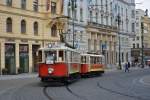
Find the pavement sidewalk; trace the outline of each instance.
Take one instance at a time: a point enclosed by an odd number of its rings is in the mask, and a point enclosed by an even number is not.
[[[22,73],[24,74],[10,75],[0,75],[0,80],[5,80],[18,79],[32,78],[34,78],[38,77],[38,74],[36,73]],[[107,72],[111,72],[124,71],[124,69],[120,70],[117,69],[117,67],[112,67],[114,68],[109,68],[105,69],[106,74]],[[137,70],[142,68],[136,67],[131,67],[130,70]],[[144,69],[150,69],[149,67],[145,67]],[[150,75],[148,80],[149,80],[148,82],[150,83],[150,82]],[[147,79],[148,78],[144,79],[147,80]]]
[[[0,80],[8,80],[15,79],[19,79],[32,78],[38,77],[38,74],[36,73],[22,73],[24,74],[11,75],[0,75]]]
[[[124,71],[124,68],[120,69],[122,70],[117,69],[117,67],[112,67],[114,68],[108,68],[104,70],[107,72],[113,72],[120,71]],[[129,71],[130,70],[134,70],[145,69],[150,69],[147,65],[146,67],[142,68],[138,67],[130,67]]]

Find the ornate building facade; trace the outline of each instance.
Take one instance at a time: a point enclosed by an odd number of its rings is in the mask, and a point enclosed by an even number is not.
[[[37,58],[36,56],[36,52],[39,47],[43,47],[48,45],[50,43],[59,41],[58,26],[62,24],[58,24],[58,21],[53,21],[55,17],[59,17],[63,14],[62,7],[62,0],[0,0],[0,71],[1,75],[3,73],[1,72],[10,74],[23,73],[37,71],[37,67],[36,62]]]
[[[66,36],[66,41],[71,45],[75,44],[73,45],[81,52],[88,52],[88,47],[87,43],[88,39],[88,35],[86,31],[86,28],[85,28],[87,24],[87,0],[64,0],[64,15],[69,17],[68,24],[68,26],[67,31],[68,29]],[[73,42],[74,40],[74,44]]]
[[[113,6],[114,20],[114,24],[117,26],[119,31],[117,37],[118,42],[117,40],[116,52],[117,50],[116,57],[117,61],[119,64],[119,59],[120,59],[122,64],[128,61],[131,61],[131,55],[132,41],[133,37],[134,39],[135,33],[135,0],[114,0]],[[120,15],[120,19],[119,26],[116,21],[118,15],[119,17]],[[120,52],[120,56],[119,58],[119,53]],[[119,51],[119,47],[120,47],[120,51]]]
[[[88,5],[88,17],[86,31],[87,29],[88,39],[88,51],[91,52],[96,52],[100,54],[104,54],[105,58],[105,62],[107,66],[107,67],[111,67],[111,66],[116,64],[116,45],[116,37],[117,27],[114,26],[113,21],[113,11],[112,13],[113,6],[113,2],[110,0],[89,0]]]

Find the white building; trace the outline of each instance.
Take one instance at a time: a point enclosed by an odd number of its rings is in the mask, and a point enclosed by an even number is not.
[[[86,30],[85,28],[87,24],[87,0],[73,0],[75,5],[76,5],[76,8],[74,10],[74,15],[75,19],[74,24],[75,22],[74,27],[74,35],[75,47],[82,52],[86,52],[88,51],[88,47],[87,43],[88,35],[86,34]],[[71,5],[72,1],[71,3],[72,0],[64,0],[64,14],[65,16],[69,16],[70,18],[70,20],[68,22],[69,26],[68,27],[68,31],[66,35],[66,39],[69,44],[73,45],[73,22],[72,17],[73,19],[72,12],[72,3]],[[70,1],[70,5],[69,7],[69,3]]]
[[[132,48],[141,48],[142,47],[141,42],[141,25],[142,17],[144,17],[145,13],[145,11],[140,9],[137,9],[136,12],[136,34],[134,39],[133,37],[132,44]]]
[[[131,60],[131,51],[132,45],[131,41],[135,34],[135,0],[75,0],[73,1],[76,1],[77,7],[75,11],[75,39],[76,43],[74,44],[79,44],[78,49],[87,52],[91,51],[98,52],[102,53],[104,48],[105,50],[106,63],[110,65],[117,64],[115,63],[119,61],[119,36],[120,38],[120,46],[121,48],[120,53],[121,57],[120,58],[122,63]],[[64,15],[72,17],[72,12],[71,7],[68,6],[68,2],[73,0],[70,0],[64,0]],[[69,21],[67,40],[68,40],[71,45],[72,43],[72,31],[73,27],[72,24],[72,20]],[[118,24],[116,20],[118,15],[120,16],[121,20],[119,27],[118,28]],[[119,28],[119,33],[118,31]],[[104,46],[105,48],[102,47]]]
[[[89,36],[88,37],[88,48],[89,52],[96,52],[104,55],[105,57],[105,62],[107,67],[111,67],[111,66],[116,64],[116,39],[117,27],[114,26],[113,21],[113,13],[112,11],[113,7],[113,3],[115,3],[111,0],[88,0],[88,15],[87,32]]]
[[[118,37],[117,41],[118,40],[116,49],[117,51],[116,55],[117,57],[117,63],[119,60],[119,36],[120,38],[120,49],[121,47],[120,54],[121,57],[120,58],[122,63],[129,61],[131,61],[131,48],[132,42],[131,42],[135,34],[135,0],[114,0],[113,7],[114,20],[114,24],[117,25],[117,24],[116,20],[118,15],[119,15],[121,20],[120,22],[119,29]]]

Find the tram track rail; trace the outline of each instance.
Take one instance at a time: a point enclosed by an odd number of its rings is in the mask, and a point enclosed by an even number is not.
[[[72,95],[76,97],[80,100],[89,100],[84,97],[74,92],[73,91],[69,86],[70,85],[66,85],[65,87],[68,92]],[[44,86],[43,91],[44,96],[49,100],[54,100],[49,94],[47,90],[48,88],[48,86]]]
[[[50,95],[49,96],[47,91],[48,87],[46,85],[43,89],[44,96],[49,100],[54,100]]]
[[[84,97],[74,92],[73,92],[71,88],[69,88],[69,85],[67,85],[65,86],[68,92],[74,96],[82,100],[89,100]]]
[[[123,96],[124,96],[138,100],[150,100],[148,99],[137,96],[135,96],[128,94],[127,94],[117,91],[107,88],[103,86],[98,82],[97,83],[98,88],[102,89],[111,93],[116,94]]]

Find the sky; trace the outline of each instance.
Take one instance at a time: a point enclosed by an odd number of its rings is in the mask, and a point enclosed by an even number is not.
[[[150,0],[135,0],[136,4],[137,2],[136,7],[138,9],[144,9],[142,10],[148,9],[150,14]],[[139,3],[141,4],[138,4]]]

